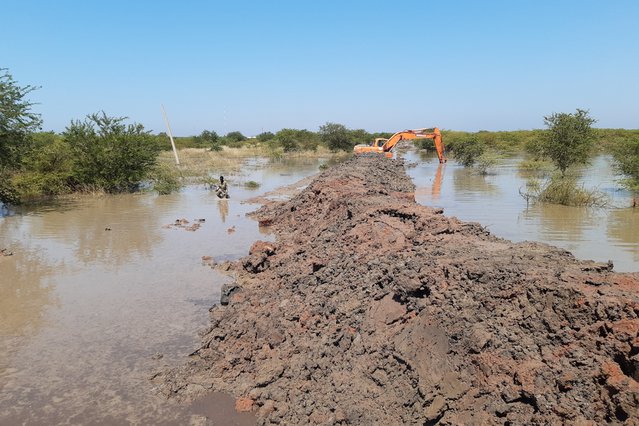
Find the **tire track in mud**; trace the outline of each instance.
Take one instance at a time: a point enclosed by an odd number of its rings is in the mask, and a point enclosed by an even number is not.
[[[376,157],[358,157],[325,171],[292,200],[263,206],[253,215],[263,225],[271,225],[277,237],[276,243],[255,242],[248,256],[229,266],[235,282],[227,288],[226,304],[211,307],[211,325],[187,365],[154,376],[159,391],[187,401],[211,391],[230,393],[237,398],[237,409],[254,411],[260,424],[489,424],[574,423],[588,424],[637,422],[639,412],[639,274],[614,273],[611,265],[578,260],[565,250],[534,242],[513,243],[493,236],[479,225],[444,216],[442,210],[416,205],[413,194],[414,188],[400,161]]]

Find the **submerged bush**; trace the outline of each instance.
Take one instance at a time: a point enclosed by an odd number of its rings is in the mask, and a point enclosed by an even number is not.
[[[484,143],[479,140],[476,136],[472,136],[456,144],[452,153],[456,161],[465,167],[473,167],[479,158],[485,151],[486,148]]]
[[[608,197],[603,193],[595,189],[585,189],[584,186],[579,184],[575,175],[567,175],[555,174],[551,178],[544,182],[536,180],[532,180],[528,183],[526,192],[520,190],[520,195],[528,201],[565,205],[568,206],[590,206],[603,207],[608,204]]]
[[[485,175],[489,174],[489,169],[493,168],[498,162],[499,156],[493,151],[486,151],[480,155],[477,159],[476,165],[476,169],[478,170],[481,175]]]
[[[251,181],[247,181],[244,186],[248,189],[256,189],[260,187],[261,185],[261,184],[255,181],[249,180]]]

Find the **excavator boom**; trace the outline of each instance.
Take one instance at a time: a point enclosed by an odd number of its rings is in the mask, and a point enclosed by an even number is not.
[[[400,131],[394,134],[382,144],[383,139],[377,139],[370,145],[356,145],[353,151],[357,154],[372,152],[383,153],[388,156],[397,143],[403,140],[408,140],[422,138],[433,139],[439,160],[440,164],[446,162],[446,158],[444,156],[444,147],[440,130],[436,127],[430,129],[426,128]]]

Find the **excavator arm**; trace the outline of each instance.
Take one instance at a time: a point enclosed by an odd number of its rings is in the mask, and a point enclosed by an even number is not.
[[[444,145],[442,139],[440,130],[436,127],[433,129],[429,129],[425,128],[421,129],[406,130],[396,133],[386,140],[380,139],[376,139],[372,145],[358,145],[354,147],[354,151],[359,154],[371,152],[384,153],[388,156],[396,144],[403,140],[409,140],[422,138],[433,139],[439,160],[440,164],[446,162],[446,158],[444,156]],[[385,143],[381,144],[382,140]]]
[[[446,162],[446,158],[444,156],[444,147],[440,130],[436,127],[433,129],[421,129],[407,130],[395,133],[382,147],[383,152],[389,152],[399,142],[403,140],[419,139],[420,138],[433,139],[440,164]]]

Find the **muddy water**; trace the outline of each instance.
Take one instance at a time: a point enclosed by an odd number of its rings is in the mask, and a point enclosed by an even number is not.
[[[456,164],[453,160],[440,167],[436,159],[410,151],[401,154],[409,161],[417,164],[407,169],[417,187],[416,198],[420,204],[444,208],[444,214],[455,216],[465,221],[479,222],[496,235],[513,241],[536,240],[567,249],[579,258],[605,262],[612,259],[616,272],[639,271],[639,209],[627,208],[632,202],[631,194],[621,189],[615,178],[610,157],[598,156],[589,167],[581,171],[581,180],[585,188],[594,188],[608,195],[610,207],[602,208],[571,207],[545,204],[527,205],[526,200],[519,195],[519,188],[525,189],[526,181],[532,174],[519,172],[517,165],[522,159],[516,157],[503,160],[485,177]]]
[[[217,301],[224,278],[202,263],[201,256],[211,256],[218,261],[235,259],[245,255],[252,241],[271,237],[244,215],[257,207],[241,202],[317,172],[319,162],[270,163],[262,159],[253,159],[246,162],[243,175],[230,177],[232,199],[222,202],[203,187],[193,187],[167,197],[148,194],[94,198],[0,218],[0,247],[12,251],[14,256],[0,257],[0,424],[182,424],[190,422],[192,413],[211,415],[211,406],[219,405],[218,413],[232,413],[227,403],[218,399],[204,408],[184,409],[156,397],[148,379],[156,366],[181,364],[197,344],[196,331],[206,326],[208,308]],[[481,223],[498,236],[517,241],[538,240],[566,248],[579,257],[605,261],[612,259],[618,271],[639,271],[639,209],[589,209],[542,205],[528,206],[517,192],[527,179],[517,171],[518,158],[504,160],[490,176],[481,177],[450,162],[440,169],[433,159],[410,152],[402,154],[418,166],[407,169],[417,186],[416,197],[419,203],[443,207],[446,214]],[[585,185],[597,187],[610,195],[613,205],[627,206],[630,194],[617,190],[608,158],[600,157],[584,174]],[[166,227],[182,217],[193,223],[202,218],[199,229],[193,232],[177,227]],[[251,180],[262,183],[258,190],[245,190],[242,183]]]
[[[0,258],[0,424],[182,424],[190,422],[193,411],[180,408],[156,397],[148,379],[156,367],[183,363],[198,341],[197,333],[208,323],[208,308],[218,301],[220,288],[226,279],[201,261],[202,256],[212,256],[216,261],[231,260],[244,256],[253,241],[272,237],[244,214],[257,208],[242,201],[283,185],[292,183],[318,171],[318,160],[271,164],[262,160],[250,160],[245,164],[243,176],[229,176],[231,200],[220,200],[204,187],[191,187],[178,194],[163,196],[144,194],[94,198],[0,218],[0,248],[8,248],[14,255]],[[195,232],[170,225],[183,218],[201,226]],[[241,184],[249,179],[263,184],[258,190],[247,190]]]

